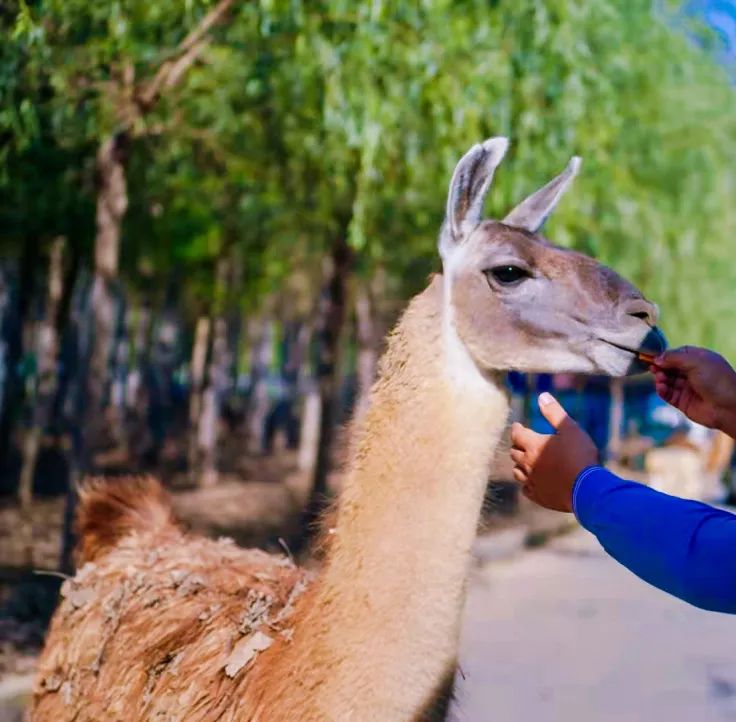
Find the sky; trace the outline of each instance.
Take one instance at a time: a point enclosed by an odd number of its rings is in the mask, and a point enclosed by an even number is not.
[[[714,28],[723,42],[723,59],[730,63],[736,62],[736,0],[692,0],[686,5],[687,11],[704,19],[708,25]]]

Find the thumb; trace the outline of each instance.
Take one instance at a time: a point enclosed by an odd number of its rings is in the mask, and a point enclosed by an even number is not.
[[[538,399],[539,407],[542,414],[555,430],[559,428],[565,419],[569,418],[567,413],[558,401],[548,392],[543,392]]]

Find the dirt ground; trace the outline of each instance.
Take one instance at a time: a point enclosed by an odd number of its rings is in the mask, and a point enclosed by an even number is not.
[[[492,561],[475,569],[469,589],[460,662],[462,671],[455,714],[456,722],[661,722],[726,722],[736,720],[736,668],[734,620],[731,616],[698,610],[645,584],[607,556],[593,536],[580,529],[555,539],[543,548],[527,551],[504,561]]]

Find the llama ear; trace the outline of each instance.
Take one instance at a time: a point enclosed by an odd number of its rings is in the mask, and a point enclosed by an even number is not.
[[[563,172],[547,184],[524,200],[518,205],[504,218],[503,223],[533,232],[537,232],[542,226],[548,217],[554,210],[562,196],[567,189],[578,172],[581,162],[581,157],[573,156]]]
[[[503,158],[508,147],[508,140],[504,137],[494,137],[474,146],[462,157],[455,169],[450,183],[446,211],[446,217],[440,237],[440,253],[444,259],[454,246],[462,240],[469,230],[475,227],[481,220],[484,202],[496,168]]]

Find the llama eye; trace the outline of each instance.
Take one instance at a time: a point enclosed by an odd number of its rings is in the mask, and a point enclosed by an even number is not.
[[[504,265],[489,269],[484,272],[487,277],[491,277],[499,284],[508,286],[515,285],[519,283],[530,276],[527,271],[517,266],[511,265]]]

